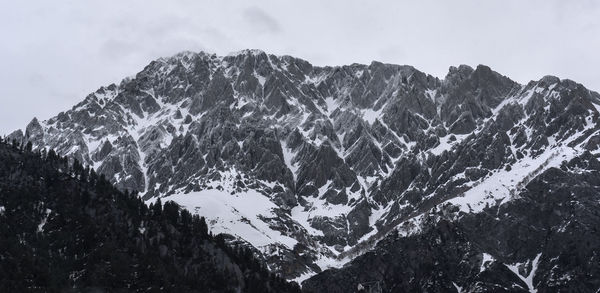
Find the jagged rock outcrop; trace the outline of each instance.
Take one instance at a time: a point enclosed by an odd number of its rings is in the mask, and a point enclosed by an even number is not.
[[[205,213],[213,230],[231,234],[250,243],[268,259],[271,269],[288,277],[303,279],[329,267],[338,267],[364,252],[397,227],[410,230],[420,225],[419,217],[440,204],[453,205],[456,211],[478,213],[490,206],[506,205],[532,180],[549,168],[555,167],[588,151],[598,155],[598,124],[600,95],[572,81],[549,76],[522,86],[485,66],[470,67],[465,65],[450,68],[448,75],[442,80],[411,67],[376,62],[334,67],[318,67],[295,57],[270,55],[258,50],[246,50],[226,56],[186,52],[153,61],[134,77],[99,89],[70,110],[44,121],[33,120],[24,132],[16,130],[9,138],[32,142],[34,148],[51,148],[92,167],[122,189],[137,190],[145,200],[163,198],[175,200],[192,211]]]
[[[566,291],[583,292],[595,292],[600,285],[600,265],[598,251],[600,239],[597,226],[600,221],[600,206],[598,191],[600,187],[600,163],[595,156],[587,152],[555,168],[550,168],[533,180],[511,201],[499,206],[491,206],[478,213],[460,213],[457,218],[451,206],[439,206],[424,216],[421,231],[405,234],[401,231],[395,230],[372,250],[357,258],[341,269],[330,269],[303,282],[303,291],[308,292],[355,292],[360,284],[368,289],[378,287],[384,292],[558,292]]]

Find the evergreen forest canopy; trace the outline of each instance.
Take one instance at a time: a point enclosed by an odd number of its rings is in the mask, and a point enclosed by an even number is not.
[[[0,236],[0,292],[24,292],[31,291],[54,292],[84,291],[193,292],[300,292],[299,286],[271,273],[261,260],[257,259],[249,248],[242,246],[230,246],[223,235],[212,235],[203,217],[181,208],[173,202],[161,203],[160,199],[148,206],[135,192],[119,191],[102,175],[74,160],[59,156],[52,150],[32,151],[31,142],[23,145],[0,138]]]

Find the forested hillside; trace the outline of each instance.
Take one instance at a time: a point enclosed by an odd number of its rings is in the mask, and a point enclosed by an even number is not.
[[[288,282],[269,272],[264,264],[255,258],[249,248],[229,246],[222,235],[214,236],[209,232],[204,218],[179,208],[175,203],[158,201],[148,206],[134,193],[118,191],[104,176],[98,176],[94,170],[79,163],[57,155],[53,150],[32,152],[31,144],[21,145],[0,140],[0,292],[105,291],[178,292],[298,292],[298,284]]]

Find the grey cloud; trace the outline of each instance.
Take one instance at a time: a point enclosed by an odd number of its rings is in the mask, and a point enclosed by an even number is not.
[[[281,26],[277,20],[268,14],[263,10],[257,7],[253,6],[253,7],[246,8],[243,12],[244,19],[259,32],[276,33],[282,31]]]
[[[120,59],[125,58],[129,56],[135,52],[138,48],[135,42],[112,38],[105,41],[100,48],[101,53],[108,58],[113,59]]]
[[[380,49],[377,57],[381,58],[381,60],[401,60],[405,59],[406,55],[403,48],[400,46],[390,46]],[[373,56],[374,58],[377,56]]]
[[[27,79],[31,86],[39,86],[43,84],[46,80],[46,78],[41,74],[37,73],[33,73],[28,76],[28,79]]]
[[[337,65],[377,61],[412,65],[420,70],[444,78],[449,66],[461,64],[484,64],[522,83],[550,74],[575,80],[594,90],[600,90],[600,37],[600,2],[593,0],[563,1],[559,0],[503,0],[419,1],[307,0],[300,2],[289,0],[243,0],[217,1],[175,0],[166,2],[158,0],[120,0],[57,1],[32,0],[28,1],[0,1],[0,34],[3,38],[0,48],[0,64],[9,69],[0,72],[0,134],[25,126],[33,116],[46,119],[74,105],[95,89],[135,74],[152,60],[185,50],[196,51],[202,50],[222,55],[245,48],[258,48],[273,54],[286,54],[303,58],[316,65]]]

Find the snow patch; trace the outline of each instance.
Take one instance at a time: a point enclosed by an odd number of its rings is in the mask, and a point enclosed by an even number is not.
[[[163,198],[163,201],[171,200],[184,207],[193,213],[198,214],[206,218],[211,230],[215,233],[225,233],[237,236],[247,241],[255,247],[261,249],[275,242],[279,242],[291,250],[298,241],[288,236],[283,235],[278,231],[271,229],[268,224],[261,219],[261,217],[270,218],[277,217],[273,210],[278,207],[265,196],[254,190],[250,190],[233,194],[223,190],[212,189],[184,194],[176,194]]]
[[[327,110],[327,116],[329,117],[335,110],[339,108],[339,104],[335,101],[333,97],[327,97],[326,99],[325,97],[326,108],[327,106],[326,112]]]
[[[504,264],[508,268],[516,275],[522,280],[525,282],[528,287],[529,291],[532,293],[536,293],[537,291],[533,283],[533,279],[537,270],[541,253],[540,253],[532,260],[531,265],[531,270],[527,276],[521,275],[518,268],[526,263],[518,263],[511,265]]]
[[[43,227],[44,227],[51,212],[51,209],[47,209],[46,208],[45,213],[41,221],[38,225],[37,230],[39,232],[43,232]]]
[[[462,293],[462,288],[458,286],[455,282],[452,282],[453,286],[454,286],[458,293]]]
[[[530,156],[525,157],[511,166],[511,170],[501,169],[497,170],[489,176],[481,181],[473,183],[473,186],[462,195],[451,199],[446,202],[459,206],[461,211],[466,212],[480,212],[487,206],[492,206],[499,202],[501,204],[509,200],[517,194],[519,189],[523,187],[533,178],[545,170],[551,167],[559,167],[562,162],[574,158],[579,152],[571,147],[567,147],[567,143],[563,143],[562,147],[555,149],[548,148],[541,154],[534,158]]]
[[[293,161],[295,154],[290,148],[288,148],[285,142],[281,142],[282,149],[283,153],[283,158],[285,163],[287,167],[292,173],[295,183],[297,180],[297,174],[299,167],[298,165],[293,162]]]
[[[435,100],[437,92],[437,90],[435,90],[427,89],[426,91],[425,89],[425,94],[431,99],[434,104],[435,104],[436,101]]]
[[[482,272],[486,270],[488,266],[488,263],[496,261],[495,260],[495,258],[489,254],[487,253],[483,253],[482,258],[482,262],[480,266],[480,272]]]
[[[458,134],[451,134],[440,138],[439,140],[440,140],[439,144],[435,147],[430,149],[429,152],[437,156],[443,153],[443,151],[450,150],[451,150],[454,145],[458,145],[459,144],[466,138],[471,134],[456,135]],[[453,141],[450,137],[454,137]]]
[[[372,125],[381,115],[383,110],[383,106],[382,108],[376,111],[375,111],[371,109],[363,109],[362,112],[361,110],[363,119],[370,125]]]
[[[263,86],[263,89],[266,81],[266,77],[262,76],[258,74],[255,74],[255,78],[256,77],[258,81],[262,88]]]

